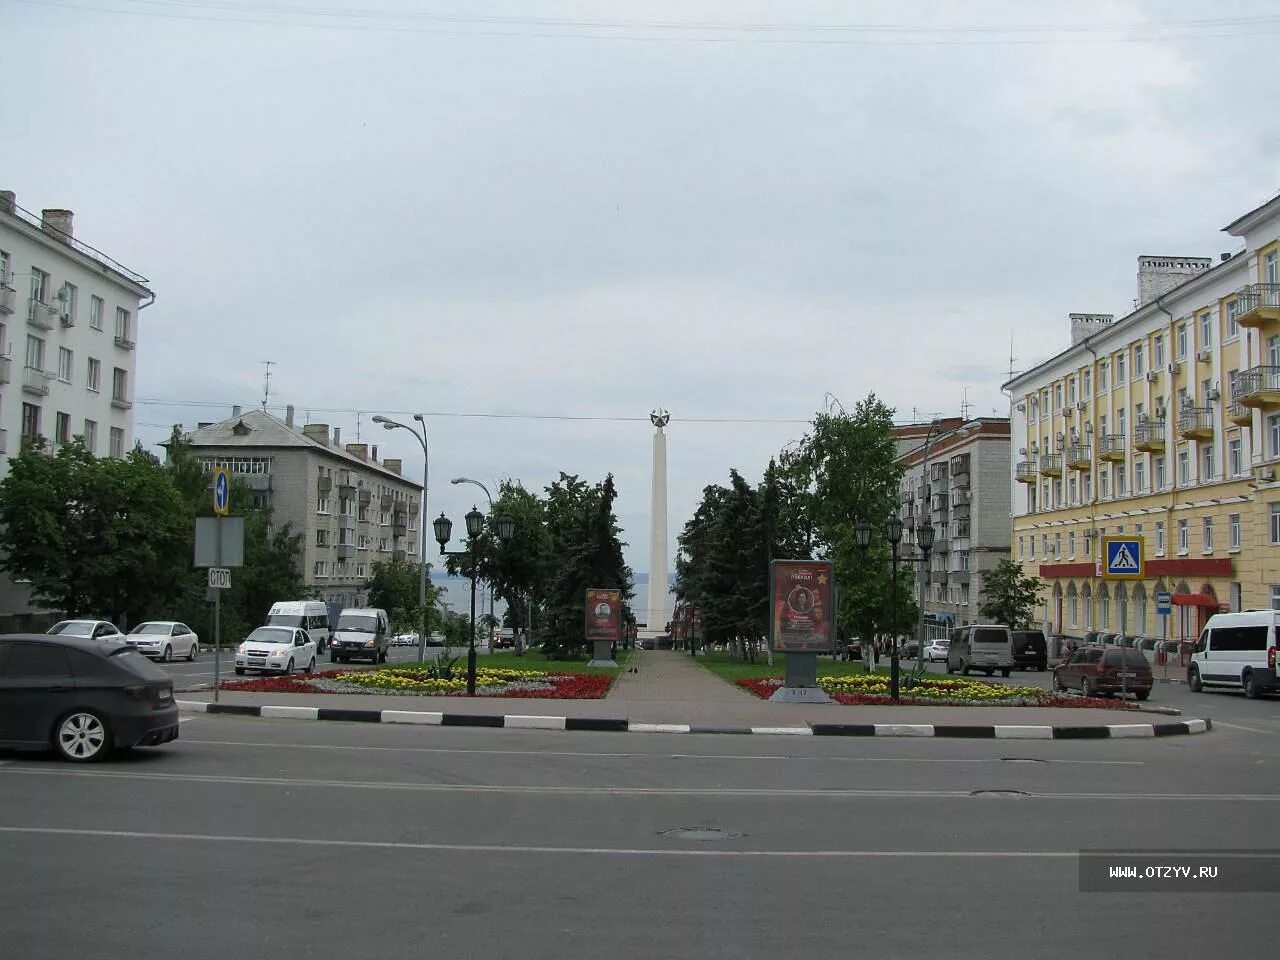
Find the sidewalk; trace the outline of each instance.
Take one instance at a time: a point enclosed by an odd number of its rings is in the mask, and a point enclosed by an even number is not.
[[[637,672],[623,672],[603,700],[563,700],[488,697],[394,696],[371,694],[292,694],[221,691],[220,704],[243,707],[268,705],[299,708],[362,712],[403,711],[463,718],[500,717],[586,718],[631,724],[696,727],[702,730],[805,728],[811,726],[929,725],[969,730],[992,726],[1090,728],[1105,736],[1107,726],[1177,723],[1186,718],[1171,718],[1135,711],[1078,708],[910,706],[821,704],[777,704],[761,700],[705,670],[683,654],[672,651],[637,651],[630,664]],[[179,695],[197,711],[213,700],[212,690]],[[346,719],[377,719],[352,715]]]

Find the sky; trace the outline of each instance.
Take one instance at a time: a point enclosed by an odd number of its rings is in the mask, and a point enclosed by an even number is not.
[[[429,513],[460,518],[483,493],[451,477],[543,487],[563,471],[595,482],[613,472],[629,564],[648,570],[652,408],[668,409],[669,549],[708,484],[725,482],[732,467],[754,482],[778,450],[799,439],[830,394],[848,405],[874,391],[905,420],[943,414],[1008,415],[1000,383],[1066,346],[1069,312],[1129,312],[1139,254],[1214,256],[1240,248],[1220,227],[1280,191],[1274,64],[1280,18],[1277,2],[817,2],[540,2],[536,0],[0,0],[6,44],[0,182],[25,209],[72,208],[77,236],[150,278],[158,300],[139,317],[135,434],[145,444],[264,401],[264,363],[272,360],[268,410],[341,427],[344,441],[371,442],[421,476],[421,449],[405,431],[378,429],[371,416],[426,413],[430,453]]]

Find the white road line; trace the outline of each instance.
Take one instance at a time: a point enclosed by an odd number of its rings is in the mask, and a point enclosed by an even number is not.
[[[1225,721],[1214,719],[1213,724],[1214,728],[1221,727],[1263,734],[1275,734],[1277,731],[1264,730],[1256,728],[1232,723]]]
[[[593,855],[600,856],[812,859],[1074,859],[1079,857],[1079,851],[1013,851],[973,850],[967,851],[791,850],[664,849],[424,843],[231,835],[171,833],[60,828],[0,826],[0,833],[51,836],[93,837],[130,840],[257,844],[283,846],[324,847],[432,852]]]

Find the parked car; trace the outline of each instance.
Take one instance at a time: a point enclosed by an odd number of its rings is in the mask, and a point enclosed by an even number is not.
[[[428,635],[425,645],[429,647],[443,647],[447,643],[444,634],[437,632],[433,632]]]
[[[1241,690],[1251,699],[1265,693],[1280,693],[1280,666],[1277,655],[1277,611],[1266,610],[1215,614],[1209,618],[1192,650],[1188,674],[1188,687],[1193,692],[1201,692],[1205,687]]]
[[[847,661],[859,661],[863,659],[863,650],[861,640],[851,640],[846,643],[844,650],[844,659]]]
[[[391,646],[417,646],[419,641],[418,633],[402,633],[394,636],[391,641]]]
[[[146,621],[135,626],[124,640],[146,656],[169,662],[176,656],[180,656],[189,661],[195,661],[199,653],[199,641],[195,633],[183,623],[172,621]]]
[[[918,655],[919,646],[917,641],[907,641],[901,645],[899,655],[903,659],[916,659]]]
[[[329,620],[328,606],[320,601],[286,601],[272,604],[265,625],[276,626],[299,627],[306,630],[316,645],[318,653],[324,653],[330,644],[332,636]]]
[[[353,659],[368,659],[373,663],[386,662],[390,642],[389,621],[385,610],[373,608],[348,608],[341,613],[331,641],[329,654],[331,662],[347,662]]]
[[[947,659],[950,643],[948,639],[934,639],[925,647],[925,657],[930,662],[943,662]]]
[[[73,619],[60,621],[48,629],[47,635],[74,637],[79,637],[112,642],[125,642],[125,636],[114,624],[104,620],[91,620]]]
[[[1024,670],[1046,671],[1048,664],[1048,645],[1043,631],[1036,629],[1012,630],[1015,661],[1015,666]]]
[[[290,674],[300,666],[307,674],[314,670],[317,652],[316,644],[305,630],[299,627],[261,626],[252,631],[236,650],[234,670],[239,676],[250,670]]]
[[[1083,696],[1108,695],[1125,692],[1133,693],[1137,700],[1146,700],[1150,693],[1153,681],[1150,666],[1141,652],[1131,648],[1089,646],[1076,651],[1068,661],[1055,669],[1053,677],[1054,689],[1060,691],[1078,689]]]
[[[114,749],[166,743],[179,737],[179,719],[171,678],[127,644],[71,634],[13,634],[0,636],[0,743],[6,747],[52,749],[65,760],[79,762],[102,760]]]
[[[990,677],[998,669],[1005,678],[1009,676],[1015,663],[1012,633],[1006,625],[969,625],[952,630],[947,660],[947,673],[953,673],[958,671],[966,675],[973,669],[983,670]]]

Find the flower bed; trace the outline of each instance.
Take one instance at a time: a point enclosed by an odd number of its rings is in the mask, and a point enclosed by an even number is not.
[[[221,688],[225,690],[256,692],[341,694],[346,693],[368,693],[385,695],[432,696],[466,696],[465,671],[445,679],[419,667],[395,667],[367,671],[327,670],[311,674],[223,681]],[[613,676],[608,674],[553,673],[535,670],[482,669],[477,670],[476,691],[477,696],[517,698],[596,699],[604,697],[612,684]]]
[[[904,684],[899,703],[915,705],[977,706],[1087,707],[1093,708],[1136,709],[1135,705],[1119,700],[1099,697],[1087,698],[1048,691],[1040,688],[991,683],[967,678],[927,678],[919,681],[908,690]],[[878,674],[818,677],[818,685],[835,700],[845,704],[892,704],[889,677]],[[738,679],[737,684],[763,699],[768,699],[784,683],[780,677]]]

